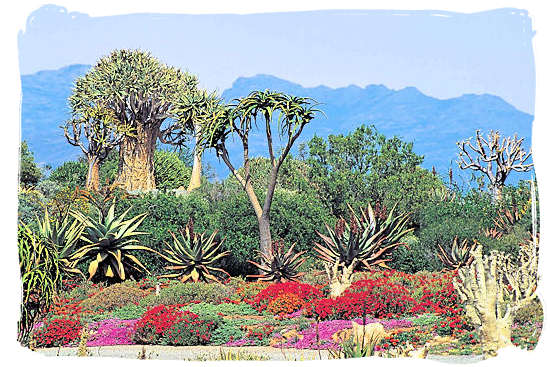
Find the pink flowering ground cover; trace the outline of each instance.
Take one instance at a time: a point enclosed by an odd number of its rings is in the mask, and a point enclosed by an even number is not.
[[[91,335],[88,341],[87,346],[93,347],[96,346],[123,345],[130,345],[135,343],[131,339],[135,325],[138,320],[105,319],[101,321],[90,323],[90,329]]]
[[[303,349],[331,349],[338,348],[338,344],[334,343],[331,336],[342,329],[352,328],[352,322],[355,322],[361,325],[363,324],[363,320],[359,318],[352,320],[337,320],[321,321],[318,325],[314,324],[307,329],[301,332],[302,339],[281,344],[274,346],[277,347]],[[400,328],[410,327],[413,325],[411,321],[403,319],[391,319],[387,320],[373,319],[366,319],[364,324],[377,323],[381,323],[384,327],[385,330]],[[319,336],[319,340],[317,340],[317,333]],[[280,337],[280,335],[275,335],[275,337]]]

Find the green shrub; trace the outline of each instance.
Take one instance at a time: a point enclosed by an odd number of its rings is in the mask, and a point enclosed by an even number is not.
[[[161,253],[164,243],[172,243],[170,231],[177,233],[178,229],[184,227],[191,217],[194,222],[194,227],[197,232],[213,232],[211,221],[211,207],[209,202],[199,193],[194,192],[180,197],[170,193],[148,194],[132,197],[118,199],[117,204],[120,211],[130,209],[127,216],[131,217],[143,213],[149,213],[140,226],[140,231],[148,233],[140,237],[140,243]],[[165,273],[164,267],[168,264],[157,255],[149,252],[142,252],[135,255],[151,273],[156,274]]]
[[[424,313],[426,314],[421,314],[415,317],[412,317],[408,318],[414,326],[425,326],[434,325],[439,323],[445,319],[440,315],[429,313]]]
[[[154,162],[155,168],[154,172],[156,187],[160,190],[167,190],[176,189],[182,186],[186,186],[189,182],[192,169],[185,164],[179,157],[178,153],[169,151],[157,150],[154,154]]]
[[[541,303],[538,297],[531,302],[527,305],[524,306],[517,311],[514,316],[514,323],[523,325],[529,323],[531,323],[543,320],[543,308]]]
[[[219,230],[221,236],[225,238],[224,245],[224,250],[230,250],[231,254],[226,261],[225,270],[232,275],[250,274],[256,271],[255,267],[246,261],[253,259],[258,259],[257,254],[259,247],[259,233],[257,220],[246,193],[242,192],[233,196],[226,197],[214,203],[212,208],[214,219],[213,226]],[[282,239],[288,244],[296,243],[295,251],[305,250],[309,255],[313,255],[313,243],[319,239],[314,231],[324,228],[324,223],[333,224],[335,220],[321,204],[319,200],[311,194],[306,194],[283,190],[276,190],[274,196],[270,214],[271,218],[271,232],[273,240]]]
[[[170,243],[172,239],[169,231],[175,232],[184,226],[192,217],[195,231],[211,233],[218,229],[218,236],[224,240],[221,251],[229,250],[232,254],[220,260],[220,267],[233,275],[247,275],[255,272],[255,267],[246,261],[256,258],[259,247],[259,235],[257,219],[244,191],[227,197],[213,197],[215,188],[210,186],[210,190],[205,188],[185,195],[177,196],[171,193],[148,194],[125,198],[120,198],[117,202],[121,211],[131,207],[128,217],[134,216],[144,212],[148,214],[139,229],[150,234],[141,236],[140,243],[160,252],[166,242]],[[275,191],[271,212],[271,232],[274,239],[284,239],[287,244],[296,243],[296,250],[306,250],[311,254],[313,242],[318,240],[314,230],[323,228],[325,222],[332,224],[334,220],[313,195],[280,190]],[[164,266],[168,265],[155,254],[143,252],[136,256],[154,274],[165,274]]]
[[[398,247],[392,254],[392,260],[389,264],[390,267],[397,270],[409,273],[415,273],[422,270],[434,271],[440,268],[440,262],[436,253],[428,247],[423,246],[415,235],[410,235],[402,240],[407,245]]]
[[[123,320],[139,319],[143,315],[147,308],[131,303],[121,307],[113,310],[110,314],[110,318],[115,318]]]
[[[20,166],[19,177],[20,183],[24,186],[32,186],[37,184],[43,175],[41,170],[38,166],[34,160],[34,155],[29,149],[28,145],[26,141],[22,141],[20,149]]]
[[[140,305],[146,307],[150,307],[158,305],[170,305],[190,303],[198,301],[199,302],[218,304],[231,296],[231,293],[229,288],[221,284],[207,283],[200,282],[196,283],[178,283],[177,283],[165,288],[161,289],[158,296],[153,293],[144,298],[140,301]]]
[[[82,159],[79,159],[75,161],[67,161],[53,170],[50,175],[49,179],[61,185],[66,186],[72,188],[80,187],[81,188],[85,187],[86,180],[88,167],[86,162]]]
[[[148,294],[144,291],[134,286],[130,286],[124,283],[118,283],[107,287],[95,294],[89,298],[82,301],[81,305],[84,310],[96,311],[101,309],[107,311],[111,311],[129,304],[136,304]]]
[[[434,200],[423,207],[419,217],[420,228],[417,235],[421,247],[414,254],[413,261],[435,268],[440,269],[442,265],[437,257],[437,244],[451,244],[456,235],[459,241],[466,239],[471,241],[475,239],[480,240],[484,239],[483,230],[492,226],[493,220],[496,216],[498,208],[492,203],[490,193],[484,192],[472,191],[464,195],[457,193],[455,200]]]
[[[253,307],[246,303],[241,303],[237,304],[233,303],[210,304],[201,302],[201,303],[192,304],[184,307],[183,309],[197,314],[202,317],[212,317],[217,316],[221,314],[229,316],[236,315],[258,315],[258,313]]]
[[[250,324],[250,320],[238,319],[232,319],[228,320],[223,320],[218,326],[212,333],[210,342],[214,345],[222,345],[230,341],[242,339],[246,337],[246,332],[242,328],[243,325]]]

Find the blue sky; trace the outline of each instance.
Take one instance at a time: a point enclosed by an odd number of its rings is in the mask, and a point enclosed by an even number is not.
[[[203,87],[222,92],[239,76],[250,76],[261,73],[274,75],[309,87],[320,85],[339,87],[355,84],[361,87],[370,84],[383,84],[395,90],[412,85],[424,93],[439,98],[449,98],[469,93],[498,95],[522,111],[534,113],[535,78],[531,21],[526,12],[513,9],[504,9],[472,14],[429,11],[329,11],[240,15],[201,15],[139,14],[119,16],[93,17],[80,13],[68,13],[64,8],[51,5],[41,8],[30,15],[25,30],[19,33],[20,73],[27,74],[77,63],[91,64],[114,48],[139,48],[148,50],[165,62],[180,67],[198,75]]]

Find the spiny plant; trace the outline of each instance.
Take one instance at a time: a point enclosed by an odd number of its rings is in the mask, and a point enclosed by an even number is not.
[[[470,242],[465,238],[459,245],[458,236],[455,237],[451,246],[450,251],[446,250],[441,244],[438,244],[439,251],[438,256],[441,261],[446,268],[452,270],[456,270],[464,266],[469,266],[473,260],[473,256],[471,254],[472,250],[478,245],[477,241]]]
[[[173,240],[172,244],[167,243],[164,250],[164,254],[160,254],[164,259],[173,265],[166,266],[166,270],[171,270],[176,272],[165,275],[161,277],[178,278],[183,282],[190,280],[197,282],[201,280],[206,282],[211,281],[219,282],[218,276],[214,275],[220,273],[229,276],[227,272],[215,265],[220,259],[228,255],[229,251],[220,252],[220,248],[224,240],[217,242],[216,240],[217,230],[207,238],[206,233],[194,233],[193,222],[190,218],[185,228],[179,230],[180,238],[175,234],[171,232]]]
[[[19,263],[21,273],[22,285],[22,292],[21,315],[18,324],[18,340],[23,344],[28,343],[31,330],[35,323],[42,314],[49,309],[55,298],[57,290],[61,282],[61,275],[56,256],[56,249],[51,243],[44,241],[37,235],[25,224],[21,222],[18,228],[18,241]]]
[[[521,208],[514,204],[511,208],[507,208],[503,210],[501,210],[497,217],[493,221],[494,226],[491,228],[487,228],[483,230],[483,234],[488,238],[497,239],[501,239],[505,235],[511,232],[513,227],[520,221],[528,210],[531,205],[531,200],[530,200]]]
[[[146,246],[140,245],[136,237],[147,233],[136,231],[148,213],[141,214],[129,219],[124,220],[130,208],[119,216],[115,216],[115,199],[111,204],[106,214],[94,203],[96,211],[96,216],[86,215],[77,211],[70,211],[73,217],[85,225],[85,231],[81,238],[85,244],[70,255],[69,259],[75,264],[91,259],[88,270],[90,280],[97,274],[113,280],[125,280],[130,271],[138,272],[147,271],[146,267],[129,251],[136,250],[155,251]]]
[[[83,223],[75,219],[71,220],[67,214],[63,219],[50,218],[47,208],[44,213],[43,219],[37,218],[38,228],[38,232],[42,239],[52,245],[56,250],[56,256],[61,271],[68,275],[83,275],[81,271],[75,267],[73,262],[69,260],[70,253],[74,251],[76,246],[82,235],[85,227]]]
[[[410,215],[406,213],[399,215],[394,214],[396,206],[395,205],[384,220],[377,218],[372,207],[369,203],[366,212],[362,207],[360,216],[348,205],[350,212],[350,218],[349,222],[342,218],[338,220],[334,229],[326,225],[328,236],[316,231],[326,245],[315,243],[315,250],[320,258],[331,264],[336,264],[340,267],[346,268],[355,263],[358,269],[370,269],[375,265],[387,267],[386,263],[392,259],[388,256],[394,248],[402,244],[399,240],[414,229],[407,228]]]
[[[306,251],[294,252],[295,243],[285,252],[283,240],[273,241],[272,248],[266,253],[258,252],[262,261],[261,264],[249,260],[248,262],[256,266],[262,273],[258,275],[249,275],[250,278],[257,278],[262,281],[284,282],[289,281],[298,281],[299,278],[305,274],[297,269],[307,260],[301,257]]]

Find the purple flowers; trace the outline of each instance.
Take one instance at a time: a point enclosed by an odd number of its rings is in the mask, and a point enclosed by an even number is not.
[[[305,349],[330,349],[337,348],[339,345],[332,340],[332,336],[337,332],[343,329],[347,329],[352,327],[352,321],[362,325],[364,320],[360,319],[356,319],[354,320],[332,320],[319,322],[318,328],[319,342],[317,342],[317,325],[313,324],[307,329],[301,332],[304,337],[300,340],[292,341],[276,346],[277,347]],[[392,319],[388,320],[370,319],[366,319],[365,325],[366,324],[379,322],[383,325],[385,330],[412,326],[411,322],[407,320]]]
[[[249,345],[255,345],[255,344],[254,340],[248,339],[239,339],[237,340],[231,341],[226,343],[225,346],[232,347],[239,347]]]
[[[90,326],[91,335],[88,341],[87,345],[91,347],[94,346],[123,345],[127,345],[134,344],[131,338],[135,324],[136,324],[137,320],[106,319],[106,320],[91,323]]]

